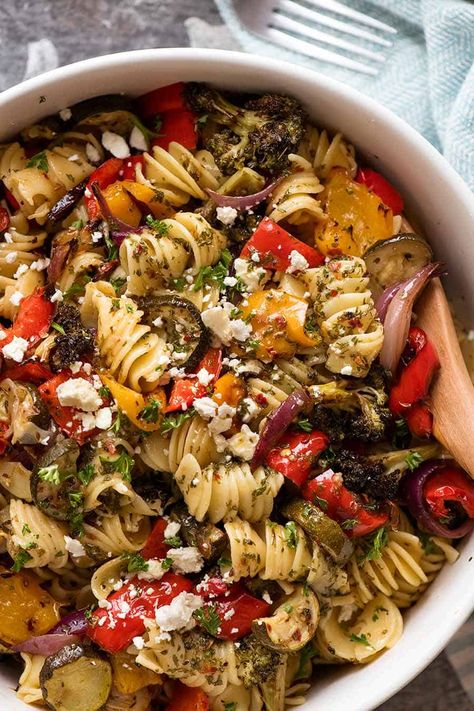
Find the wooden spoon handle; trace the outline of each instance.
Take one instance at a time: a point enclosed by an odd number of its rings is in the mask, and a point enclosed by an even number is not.
[[[466,471],[474,478],[474,389],[461,352],[456,332],[445,293],[439,279],[432,279],[417,302],[415,309],[418,318],[416,322],[427,334],[437,350],[441,366],[431,389],[431,399],[434,422],[434,435]]]

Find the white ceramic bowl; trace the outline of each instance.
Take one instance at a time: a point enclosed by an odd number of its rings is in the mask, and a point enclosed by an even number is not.
[[[314,119],[325,127],[341,130],[369,160],[402,190],[410,210],[420,221],[438,257],[448,263],[450,271],[447,287],[461,317],[473,319],[474,289],[474,248],[471,240],[474,222],[474,197],[460,178],[437,151],[408,125],[382,106],[349,87],[306,69],[266,58],[231,52],[189,49],[163,49],[138,51],[106,56],[81,62],[49,72],[6,91],[0,95],[0,143],[10,138],[18,130],[43,117],[91,96],[122,92],[135,96],[179,80],[195,80],[211,82],[223,88],[246,91],[274,90],[292,94],[302,101]],[[445,568],[419,603],[406,614],[404,635],[396,646],[370,665],[338,669],[327,674],[323,667],[304,709],[319,711],[369,711],[397,692],[424,668],[443,648],[474,608],[474,588],[472,574],[474,567],[474,535],[463,543],[460,559],[454,566]],[[16,681],[10,672],[0,670],[0,708],[16,711],[26,708],[15,699],[13,692]]]

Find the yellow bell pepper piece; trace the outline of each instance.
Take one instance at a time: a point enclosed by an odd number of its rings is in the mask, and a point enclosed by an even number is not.
[[[101,372],[100,376],[103,383],[110,391],[119,408],[137,428],[147,432],[153,432],[160,428],[161,422],[166,405],[166,396],[163,388],[157,388],[154,392],[149,393],[145,396],[125,386],[120,384],[111,377],[102,373]],[[148,405],[151,419],[144,419],[143,412]],[[158,403],[157,408],[154,404],[154,401]]]
[[[60,620],[60,604],[45,590],[41,588],[40,581],[33,573],[24,571],[15,574],[3,568],[0,571],[0,638],[2,643],[6,645],[15,645],[25,641],[33,636],[45,634]]]
[[[142,217],[141,212],[124,187],[122,182],[116,181],[103,190],[103,195],[112,214],[119,219],[134,227],[138,227]]]
[[[275,289],[254,292],[248,297],[245,306],[241,305],[242,319],[250,319],[253,332],[253,338],[260,342],[255,352],[258,358],[267,362],[277,357],[291,357],[296,351],[297,345],[305,347],[315,347],[320,341],[309,336],[304,329],[307,314],[308,304],[306,300]]]
[[[335,168],[331,172],[324,191],[320,195],[322,205],[329,218],[327,222],[319,224],[315,230],[315,246],[325,255],[332,256],[342,254],[362,256],[369,247],[376,242],[389,237],[393,235],[393,214],[391,209],[385,206],[379,197],[374,193],[369,191],[366,186],[353,181],[345,169]]]
[[[236,408],[245,396],[246,390],[243,381],[232,373],[228,372],[216,381],[212,397],[219,405],[226,403],[231,407]]]
[[[131,656],[125,653],[119,653],[110,655],[110,660],[112,665],[114,686],[120,694],[134,694],[141,689],[149,685],[162,685],[162,678],[158,674],[144,667],[137,665]]]
[[[172,216],[175,211],[172,207],[159,200],[157,191],[154,190],[148,186],[134,181],[124,180],[122,184],[125,190],[137,200],[147,205],[155,218],[162,219]]]

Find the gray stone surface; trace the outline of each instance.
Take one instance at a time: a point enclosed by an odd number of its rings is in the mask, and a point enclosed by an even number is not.
[[[0,0],[0,91],[36,73],[78,60],[108,53],[141,48],[179,46],[218,46],[230,41],[223,29],[210,34],[206,24],[220,25],[221,21],[212,0]],[[420,675],[394,698],[380,707],[378,711],[444,711],[448,709],[459,711],[471,711],[472,707],[446,657],[443,653]],[[185,22],[189,17],[199,19]]]

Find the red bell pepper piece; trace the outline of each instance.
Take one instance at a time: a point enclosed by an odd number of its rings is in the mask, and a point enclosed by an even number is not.
[[[427,404],[420,402],[412,406],[404,415],[405,420],[412,435],[422,439],[431,437],[433,425],[433,416]]]
[[[270,608],[268,603],[247,593],[242,584],[239,583],[230,587],[227,592],[203,606],[203,615],[209,620],[216,615],[220,620],[218,630],[212,629],[213,636],[222,639],[235,641],[247,635],[251,630],[251,625],[254,620],[267,614]]]
[[[298,486],[302,486],[306,481],[310,473],[312,465],[317,457],[329,445],[329,438],[323,433],[318,431],[314,431],[309,433],[303,432],[290,432],[285,434],[276,447],[270,450],[267,456],[267,465],[281,473],[287,478],[294,482]]]
[[[259,255],[261,267],[284,272],[290,265],[290,253],[297,250],[307,261],[310,268],[321,265],[324,261],[324,256],[317,250],[298,239],[294,237],[276,223],[266,216],[260,223],[257,229],[242,249],[240,256],[248,259],[255,253]]]
[[[108,600],[111,606],[107,609],[101,608],[96,609],[91,615],[87,633],[92,640],[109,653],[117,653],[129,646],[135,636],[141,635],[145,629],[144,619],[153,619],[156,608],[170,604],[172,600],[182,592],[191,592],[193,584],[183,576],[168,572],[158,581],[140,581],[137,577],[133,578],[119,590],[109,595]],[[99,622],[105,618],[105,623]]]
[[[147,539],[144,547],[141,552],[142,557],[146,560],[151,559],[161,559],[166,557],[169,547],[164,542],[164,533],[168,523],[164,518],[159,518],[155,523],[153,528]]]
[[[39,288],[32,294],[24,298],[20,303],[18,314],[13,324],[10,328],[5,330],[5,337],[0,340],[0,349],[12,341],[14,337],[22,338],[29,341],[31,347],[35,346],[48,331],[52,320],[54,309],[54,304],[44,296],[45,288]]]
[[[123,160],[116,158],[110,158],[101,165],[90,175],[86,188],[85,202],[88,214],[90,220],[94,220],[100,217],[100,209],[95,197],[92,193],[91,187],[94,182],[98,182],[98,186],[102,191],[118,179],[123,166]]]
[[[10,225],[10,216],[8,211],[6,208],[0,207],[0,232],[5,232],[3,231],[9,230],[8,229]]]
[[[205,599],[213,599],[223,595],[229,591],[229,585],[222,578],[215,576],[216,577],[208,578],[198,584],[196,588],[196,592]]]
[[[303,490],[304,498],[318,506],[331,518],[340,523],[349,537],[357,537],[366,535],[383,526],[388,520],[388,514],[367,509],[364,507],[362,499],[343,485],[342,475],[329,470],[309,482]]]
[[[398,215],[402,213],[404,208],[404,202],[402,197],[398,191],[379,173],[369,168],[359,168],[355,178],[356,182],[363,184],[371,191],[378,195],[385,205],[391,209],[394,215]]]
[[[193,687],[189,687],[180,682],[176,682],[173,689],[172,699],[165,708],[165,711],[209,711],[210,705],[209,697],[201,689]]]
[[[409,331],[407,349],[409,354],[414,351],[414,355],[402,370],[398,382],[390,389],[389,406],[394,415],[401,415],[410,407],[427,396],[430,384],[433,377],[440,365],[436,351],[423,330],[417,327],[411,327]]]
[[[6,188],[5,189],[5,197],[7,201],[13,210],[15,211],[20,209],[20,206],[14,195]]]
[[[454,502],[460,505],[469,518],[474,518],[474,483],[466,474],[462,469],[449,465],[437,471],[430,476],[424,485],[423,492],[426,503],[434,516],[441,522],[452,515],[452,511],[446,505],[447,502]]]
[[[1,374],[0,379],[9,378],[16,381],[28,382],[36,384],[40,384],[54,377],[54,375],[50,370],[40,363],[32,362],[17,366],[8,369]]]
[[[99,432],[98,428],[93,428],[89,430],[83,430],[81,419],[74,419],[80,411],[74,407],[61,405],[57,393],[57,389],[59,385],[70,379],[83,378],[93,383],[92,376],[82,371],[73,374],[70,370],[64,370],[39,386],[38,391],[50,414],[53,419],[63,432],[75,440],[82,445],[85,441]],[[110,402],[105,398],[102,398],[104,406]]]
[[[176,142],[188,149],[192,150],[196,148],[197,144],[196,115],[190,110],[183,108],[169,110],[161,115],[162,122],[159,131],[159,137],[152,139],[152,146],[159,146],[167,150],[169,146],[170,142]]]
[[[143,119],[152,117],[162,113],[183,108],[185,105],[183,94],[185,86],[185,82],[178,82],[173,84],[161,87],[146,94],[141,96],[138,100],[139,113]]]
[[[170,412],[188,409],[193,403],[195,399],[202,397],[206,395],[208,386],[203,385],[196,377],[191,378],[184,378],[174,381],[167,407],[165,411]],[[209,385],[215,382],[219,376],[222,368],[222,352],[220,349],[210,348],[196,369],[196,373],[203,369],[214,376]]]
[[[121,177],[125,180],[136,181],[136,168],[139,164],[143,169],[144,163],[144,158],[142,154],[133,156],[124,160],[123,173]]]

